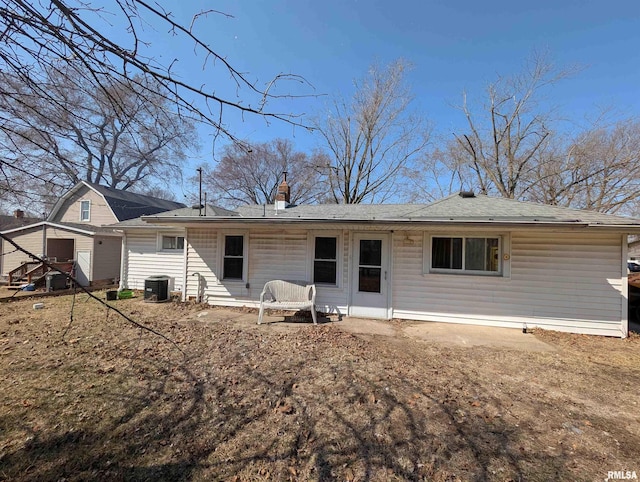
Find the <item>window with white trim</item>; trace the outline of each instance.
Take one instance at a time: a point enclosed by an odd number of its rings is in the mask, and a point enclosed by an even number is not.
[[[184,236],[162,235],[161,246],[161,250],[184,250]]]
[[[486,237],[482,236],[449,236],[433,235],[430,241],[430,259],[429,271],[435,273],[460,273],[494,275],[500,275],[502,271],[501,260],[501,236]]]
[[[83,200],[81,201],[80,202],[80,221],[90,221],[90,204],[91,204],[90,200]]]
[[[337,285],[338,265],[338,236],[316,236],[314,240],[313,280],[314,283],[320,283],[324,284]]]
[[[222,280],[243,280],[245,271],[245,236],[240,234],[236,234],[232,235],[224,235],[223,238],[224,242],[223,261],[223,267]]]

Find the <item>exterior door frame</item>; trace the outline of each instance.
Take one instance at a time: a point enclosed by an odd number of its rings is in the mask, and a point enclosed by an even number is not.
[[[349,265],[350,274],[349,293],[349,307],[348,312],[349,316],[365,318],[390,319],[392,311],[391,303],[392,283],[392,258],[391,253],[392,233],[387,231],[360,231],[352,233],[351,250],[351,259]],[[374,240],[382,240],[380,294],[359,292],[359,269],[360,241],[369,239]]]

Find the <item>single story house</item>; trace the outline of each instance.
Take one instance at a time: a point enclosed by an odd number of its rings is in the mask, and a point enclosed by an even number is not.
[[[106,226],[120,221],[184,207],[184,204],[81,181],[63,195],[54,206],[46,220],[19,226],[1,231],[4,235],[31,253],[54,262],[73,262],[75,266],[75,276],[82,285],[89,285],[101,281],[112,281],[119,278],[122,245],[121,234]],[[27,255],[5,242],[2,246],[2,274],[6,276],[33,260]]]
[[[231,213],[210,213],[206,217],[188,211],[168,212],[140,218],[150,225],[148,231],[124,229],[128,270],[136,256],[133,246],[147,236],[146,247],[137,248],[140,254],[146,249],[158,250],[162,232],[178,233],[182,249],[182,297],[217,305],[257,307],[264,284],[273,279],[312,280],[317,286],[317,310],[357,317],[434,321],[521,328],[543,328],[570,332],[624,337],[628,335],[627,235],[640,233],[640,220],[462,192],[427,205],[288,205],[288,186],[283,185],[274,206],[244,206]],[[152,273],[139,268],[135,279],[162,273],[155,262]]]

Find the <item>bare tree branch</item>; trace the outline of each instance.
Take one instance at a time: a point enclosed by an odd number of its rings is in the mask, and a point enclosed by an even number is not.
[[[291,190],[291,203],[317,203],[325,195],[316,166],[327,163],[327,157],[318,151],[309,155],[295,150],[291,142],[284,139],[276,139],[268,143],[252,143],[250,151],[235,143],[225,146],[222,156],[214,168],[206,170],[202,181],[213,201],[228,207],[236,207],[242,204],[273,204],[284,171],[288,172],[287,180]],[[247,141],[242,145],[250,145]]]
[[[428,143],[430,132],[427,124],[409,112],[412,97],[403,79],[409,66],[404,60],[398,60],[384,69],[377,66],[372,66],[366,79],[361,83],[356,83],[356,91],[350,105],[343,101],[336,101],[331,112],[321,121],[317,123],[331,157],[331,163],[326,167],[324,175],[330,188],[333,202],[351,204],[384,199],[392,195],[394,182],[403,169],[424,150]]]
[[[114,90],[114,85],[126,85],[135,90],[141,98],[160,101],[185,122],[201,122],[213,128],[215,138],[222,135],[232,142],[240,142],[223,121],[228,112],[259,116],[267,121],[275,120],[306,128],[298,114],[270,110],[271,101],[301,97],[275,88],[282,85],[309,85],[302,77],[284,73],[277,74],[272,81],[262,84],[248,80],[247,74],[237,70],[225,56],[207,43],[195,32],[204,19],[215,20],[211,13],[222,19],[233,18],[214,9],[196,13],[189,26],[182,25],[158,3],[151,3],[144,0],[116,0],[107,7],[98,7],[82,0],[52,0],[48,2],[31,2],[27,0],[0,0],[0,71],[20,86],[19,90],[5,86],[0,87],[0,96],[13,102],[16,109],[19,98],[25,102],[23,108],[46,105],[51,127],[61,128],[57,122],[71,124],[83,119],[87,111],[77,112],[77,104],[49,89],[51,77],[68,75],[81,87],[82,91],[111,104],[111,111],[117,112],[124,107],[122,95]],[[198,80],[185,80],[184,76],[174,71],[175,59],[170,59],[165,63],[149,55],[151,43],[144,36],[145,30],[165,26],[171,34],[194,45],[193,55],[200,55],[203,61],[203,79],[216,79],[214,86]],[[27,136],[22,140],[31,140],[45,153],[55,156],[67,177],[94,158],[87,148],[92,143],[76,134],[75,138],[79,147],[83,147],[86,157],[78,160],[77,152],[71,157],[62,145],[41,148],[53,138],[41,124],[20,126],[39,131],[39,136]],[[104,176],[107,171],[116,177],[124,174],[119,168],[111,170],[99,163],[89,169],[91,176]],[[15,134],[16,124],[4,123],[12,116],[4,115],[0,120],[0,133]],[[11,168],[23,160],[8,159],[4,166],[6,175],[11,178]],[[130,179],[122,179],[122,185],[132,184]],[[105,147],[103,160],[107,159],[109,150]],[[116,123],[104,123],[114,130]]]
[[[551,112],[547,110],[538,111],[540,97],[545,89],[574,73],[575,69],[557,70],[544,54],[534,54],[527,62],[523,71],[511,77],[500,77],[487,88],[487,103],[483,108],[475,110],[468,104],[467,94],[463,92],[463,102],[460,108],[467,122],[468,132],[454,135],[457,147],[450,144],[448,148],[451,164],[458,165],[461,173],[472,173],[475,179],[467,179],[465,183],[474,185],[484,194],[494,192],[509,198],[518,198],[525,191],[532,180],[530,174],[535,168],[538,154],[544,147],[550,136]]]

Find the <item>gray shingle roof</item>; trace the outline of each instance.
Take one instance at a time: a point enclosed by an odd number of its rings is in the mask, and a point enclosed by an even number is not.
[[[185,207],[159,213],[155,216],[162,218],[181,217],[215,218],[216,217],[239,216],[238,213],[217,206],[207,205],[206,209],[204,208],[200,211],[199,209],[191,207]],[[139,227],[152,227],[156,225],[143,221],[140,217],[127,220],[111,225],[113,228]]]
[[[28,217],[16,218],[15,216],[7,215],[0,215],[0,232],[5,230],[9,230],[36,223],[42,220],[42,219]]]
[[[430,204],[328,205],[312,205],[292,206],[276,212],[274,205],[262,206],[242,206],[236,211],[244,218],[261,218],[286,219],[297,218],[301,219],[369,221],[373,220],[388,221],[432,221],[541,222],[568,222],[609,225],[640,225],[640,219],[605,214],[594,212],[486,196],[463,197],[455,194]]]
[[[161,199],[154,197],[117,189],[87,182],[86,184],[104,196],[105,199],[115,215],[120,221],[139,217],[145,215],[152,215],[167,211],[185,207],[183,203]]]

